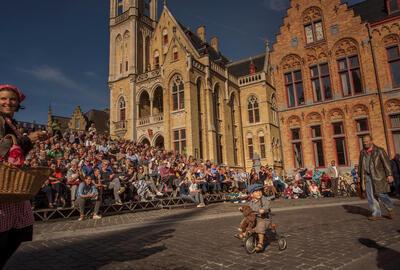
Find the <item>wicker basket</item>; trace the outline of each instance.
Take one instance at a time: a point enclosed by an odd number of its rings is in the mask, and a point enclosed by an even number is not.
[[[45,167],[29,168],[25,170],[11,166],[5,163],[0,163],[0,202],[15,202],[32,199],[39,191],[43,184],[48,178],[52,172],[51,168]]]

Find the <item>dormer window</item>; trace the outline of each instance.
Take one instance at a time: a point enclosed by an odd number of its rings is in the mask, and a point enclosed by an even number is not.
[[[179,57],[178,52],[178,48],[175,46],[172,51],[173,53],[172,58],[173,56],[173,61],[177,61]]]
[[[306,44],[310,44],[316,42],[324,40],[323,22],[322,17],[322,12],[320,8],[316,7],[310,7],[303,12],[303,21],[305,34]]]
[[[163,46],[167,46],[168,42],[168,30],[165,28],[164,28],[162,33],[163,37],[162,42],[163,40]]]
[[[388,13],[390,14],[395,12],[400,11],[400,0],[387,0]]]
[[[156,69],[158,69],[160,65],[160,62],[159,53],[157,49],[154,53],[154,65]]]

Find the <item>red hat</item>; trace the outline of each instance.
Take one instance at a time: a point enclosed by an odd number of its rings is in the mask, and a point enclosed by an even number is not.
[[[6,85],[0,85],[0,91],[5,90],[10,90],[17,94],[19,101],[19,103],[22,103],[25,98],[25,96],[17,87],[10,85],[4,84]]]

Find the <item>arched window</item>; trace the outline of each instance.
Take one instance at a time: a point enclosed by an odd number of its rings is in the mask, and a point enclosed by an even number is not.
[[[265,137],[264,132],[260,131],[258,134],[259,141],[259,145],[260,153],[261,158],[265,159],[266,157],[266,150]]]
[[[349,96],[363,93],[364,92],[363,88],[362,77],[359,58],[358,51],[358,46],[356,42],[351,39],[346,38],[337,42],[334,47],[334,51],[337,58],[340,79],[342,88],[343,96]]]
[[[139,118],[144,118],[149,117],[151,113],[150,110],[150,99],[149,95],[147,91],[143,91],[140,96],[139,101]]]
[[[124,35],[124,43],[123,58],[125,65],[124,69],[126,73],[129,69],[129,54],[128,45],[130,41],[130,34],[127,30]]]
[[[250,133],[248,133],[247,135],[247,139],[248,155],[248,159],[252,160],[254,156],[254,152],[253,135]]]
[[[148,35],[145,39],[145,46],[144,50],[145,56],[145,71],[150,71],[151,67],[150,62],[150,38]]]
[[[173,105],[173,109],[174,111],[184,109],[184,85],[182,80],[180,76],[178,75],[174,77],[172,85],[172,93]]]
[[[400,87],[400,47],[399,38],[396,34],[391,34],[383,39],[386,49],[388,62],[392,83],[393,88],[397,88]]]
[[[125,99],[122,97],[121,97],[118,102],[118,108],[119,116],[118,114],[119,121],[125,121],[126,119],[126,106]]]
[[[178,48],[175,46],[174,45],[172,52],[172,60],[174,61],[178,60],[179,57],[178,52]]]
[[[316,7],[310,7],[303,12],[303,21],[305,33],[306,43],[308,44],[319,41],[324,40],[324,34],[322,20],[322,12],[320,8]]]
[[[160,66],[160,61],[159,52],[157,49],[154,53],[154,66],[157,70]]]
[[[168,30],[165,28],[164,27],[162,34],[163,35],[162,42],[163,46],[166,46],[168,43]]]
[[[248,100],[248,117],[249,123],[256,123],[260,122],[259,107],[259,105],[257,97],[254,96],[250,96]]]
[[[122,65],[123,55],[123,40],[121,35],[118,35],[115,40],[115,61],[114,59],[115,65],[115,74],[120,74],[122,73],[123,63]]]
[[[303,86],[302,71],[301,67],[302,59],[297,55],[293,54],[289,54],[284,57],[281,62],[281,65],[284,72],[284,83],[286,91],[288,107],[293,107],[303,105],[305,104],[305,96]]]

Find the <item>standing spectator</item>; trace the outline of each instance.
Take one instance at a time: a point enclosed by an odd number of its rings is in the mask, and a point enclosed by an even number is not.
[[[331,164],[328,168],[327,173],[330,178],[331,184],[331,189],[335,197],[336,195],[337,197],[338,187],[338,182],[340,174],[339,169],[337,168],[335,160],[333,160],[332,159]]]
[[[67,184],[68,184],[70,188],[71,206],[73,207],[75,206],[76,192],[78,187],[80,183],[79,173],[78,166],[78,162],[77,160],[73,160],[71,163],[71,166],[67,173],[66,177],[67,179]]]
[[[98,200],[98,192],[96,188],[96,185],[91,181],[93,180],[91,175],[89,175],[85,177],[84,182],[80,183],[80,184],[77,191],[77,201],[79,206],[80,216],[79,221],[83,220],[85,216],[85,212],[84,214],[86,202],[94,202],[95,204],[94,210],[93,219],[101,219],[101,216],[98,215],[98,213],[100,206],[101,201]]]
[[[400,154],[396,154],[393,159],[392,158],[391,164],[394,180],[394,192],[396,196],[396,197],[400,197]]]
[[[18,248],[22,242],[33,240],[32,239],[34,218],[29,200],[18,202],[0,202],[0,268],[1,270],[8,260]],[[8,85],[0,85],[0,160],[4,159],[12,146],[12,140],[4,137],[9,134],[17,137],[18,144],[21,148],[25,157],[32,148],[34,142],[38,141],[41,135],[40,131],[34,132],[27,136],[23,136],[17,131],[16,122],[13,118],[15,113],[21,108],[21,104],[25,98],[24,94],[14,86]]]
[[[380,200],[387,210],[389,219],[393,219],[393,215],[394,205],[387,193],[390,192],[389,184],[393,182],[393,178],[391,168],[390,161],[388,156],[383,148],[374,145],[372,137],[366,134],[363,138],[364,149],[360,152],[359,167],[359,175],[362,186],[362,190],[365,190],[367,197],[369,209],[371,210],[372,214],[368,218],[369,220],[374,221],[381,218],[381,210],[378,199]]]

